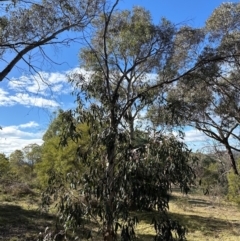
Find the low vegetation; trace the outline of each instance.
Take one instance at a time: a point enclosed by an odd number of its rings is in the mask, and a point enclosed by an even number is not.
[[[171,198],[169,210],[169,214],[170,218],[178,220],[180,223],[184,223],[188,231],[186,236],[188,241],[205,241],[209,240],[224,241],[237,241],[240,234],[240,212],[239,207],[232,203],[228,202],[221,198],[214,196],[207,196],[196,194],[183,195],[177,192],[174,192]],[[55,227],[56,216],[54,214],[54,210],[50,210],[50,213],[46,214],[39,211],[39,197],[26,195],[19,199],[14,196],[1,193],[0,198],[0,240],[7,241],[36,241],[41,237],[40,233],[44,233],[47,227],[50,229]],[[137,240],[142,241],[151,241],[155,235],[155,231],[152,222],[155,212],[145,211],[133,213],[141,220],[136,227],[136,232]],[[92,222],[91,227],[93,241],[98,241],[100,235],[93,231],[97,229]]]
[[[51,227],[54,223],[54,216],[48,213],[40,213],[38,204],[39,202],[39,197],[30,195],[22,195],[20,199],[18,195],[12,194],[4,194],[2,191],[0,194],[0,240],[5,241],[33,241],[38,239],[39,233],[44,231],[47,226]]]

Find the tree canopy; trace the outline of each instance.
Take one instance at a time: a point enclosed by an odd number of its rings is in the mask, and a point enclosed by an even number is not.
[[[78,1],[72,0],[68,1],[62,0],[44,0],[42,1],[13,1],[13,3],[6,4],[4,11],[1,11],[0,18],[0,58],[3,66],[0,72],[0,81],[4,80],[12,69],[17,66],[17,63],[21,60],[26,63],[31,71],[35,73],[39,73],[39,66],[35,65],[34,61],[35,61],[34,57],[36,54],[43,59],[51,62],[51,57],[47,55],[43,46],[57,44],[68,46],[66,45],[75,39],[67,38],[58,38],[61,33],[68,30],[78,31],[81,32],[91,21],[98,11],[102,1],[100,0],[84,0]],[[31,51],[36,50],[35,53]]]
[[[239,25],[239,3],[224,3],[219,6],[208,19],[204,29],[205,35],[205,39],[203,51],[198,57],[203,64],[187,75],[180,79],[175,86],[167,91],[162,102],[155,102],[155,105],[149,113],[153,120],[157,125],[161,125],[167,122],[170,125],[187,126],[191,126],[201,131],[220,145],[219,149],[225,148],[228,153],[231,164],[235,174],[238,174],[236,162],[233,154],[233,150],[239,152],[239,93],[239,51],[238,47]],[[227,21],[223,27],[222,23],[223,19]]]
[[[83,154],[78,152],[78,159],[89,167],[89,172],[84,173],[82,177],[75,172],[68,176],[70,186],[82,194],[77,196],[60,184],[58,176],[51,180],[48,191],[58,190],[60,196],[59,209],[64,223],[68,222],[69,228],[81,226],[84,218],[98,217],[104,240],[115,240],[119,227],[123,241],[134,237],[134,226],[137,222],[136,218],[131,215],[130,211],[133,206],[139,210],[156,208],[159,212],[154,222],[156,231],[156,240],[173,240],[172,231],[176,232],[180,240],[184,240],[185,234],[185,229],[175,222],[170,222],[166,214],[168,203],[168,193],[171,189],[172,184],[180,186],[182,190],[187,193],[193,181],[194,175],[190,166],[193,161],[189,151],[185,145],[172,136],[168,137],[159,133],[155,133],[143,126],[138,130],[146,133],[146,141],[140,144],[134,140],[137,128],[134,122],[139,112],[144,111],[162,90],[198,67],[199,63],[194,62],[187,72],[183,72],[183,65],[186,60],[192,57],[192,53],[198,42],[198,31],[194,32],[189,28],[177,28],[164,18],[158,25],[152,23],[149,12],[142,8],[137,7],[130,11],[116,11],[117,1],[109,8],[105,6],[103,13],[93,24],[94,28],[91,37],[87,42],[86,47],[81,50],[80,57],[81,66],[90,71],[90,78],[75,74],[69,77],[74,86],[78,105],[76,111],[66,112],[64,116],[66,123],[73,123],[66,135],[66,138],[77,136],[77,123],[87,123],[90,130],[90,141],[87,151]],[[186,39],[185,32],[192,41],[187,42],[184,51],[180,46]],[[49,199],[44,194],[45,202]],[[167,218],[165,220],[161,219],[161,215]],[[175,61],[178,55],[179,61]],[[174,64],[175,69],[171,69]],[[80,200],[84,197],[85,201]],[[92,204],[96,201],[96,205]]]

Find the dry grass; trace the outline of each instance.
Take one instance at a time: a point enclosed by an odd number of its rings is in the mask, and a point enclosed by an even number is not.
[[[193,195],[183,196],[179,194],[175,193],[170,203],[170,209],[169,209],[171,217],[177,220],[183,224],[188,228],[187,240],[190,241],[236,241],[240,240],[240,211],[238,207],[225,202],[217,198],[212,198],[204,196]],[[153,214],[149,213],[141,213],[140,218],[144,221],[141,221],[137,228],[137,232],[139,237],[139,240],[144,241],[148,241],[152,240],[154,233],[153,227],[150,226]]]
[[[38,206],[36,200],[32,199],[33,198],[27,196],[21,199],[14,198],[10,196],[2,195],[0,197],[0,241],[32,241],[37,240],[38,234],[45,229],[46,226],[51,226],[52,224],[53,216],[45,214],[41,214],[38,210]]]
[[[183,222],[188,228],[189,232],[187,237],[189,241],[206,241],[210,240],[223,241],[235,241],[239,240],[240,234],[240,211],[238,207],[234,205],[227,203],[222,200],[215,197],[211,197],[192,195],[188,195],[190,196],[184,198],[184,205],[182,206],[179,205],[179,200],[171,202],[170,211],[175,218]]]
[[[235,241],[240,240],[240,213],[238,207],[230,204],[218,199],[215,199],[204,196],[193,195],[183,196],[175,192],[170,204],[170,214],[172,218],[176,219],[183,224],[187,226],[188,230],[187,241],[206,241],[210,240],[223,241]],[[36,240],[38,233],[43,230],[47,225],[51,226],[52,216],[48,215],[41,215],[37,210],[36,200],[32,200],[32,198],[19,199],[5,200],[3,194],[0,197],[0,241],[6,240],[15,241],[32,241]],[[151,212],[136,213],[141,221],[137,227],[136,232],[138,236],[138,241],[149,241],[153,239],[155,233],[151,223],[154,213]],[[95,234],[93,240],[100,240],[100,237]]]

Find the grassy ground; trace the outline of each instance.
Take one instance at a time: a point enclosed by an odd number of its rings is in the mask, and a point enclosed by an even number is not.
[[[171,217],[177,220],[186,226],[188,230],[187,240],[190,241],[236,241],[240,240],[240,209],[236,206],[225,202],[217,198],[212,198],[204,196],[192,195],[184,196],[175,193],[173,200],[170,203],[170,213]],[[142,221],[138,227],[138,234],[141,240],[147,241],[152,239],[154,233],[153,229],[150,224],[152,219],[152,214],[141,214],[141,218],[145,221]]]
[[[175,193],[170,204],[170,215],[175,219],[186,225],[188,229],[188,233],[187,237],[188,241],[206,241],[210,240],[223,241],[235,241],[240,240],[240,210],[235,206],[217,199],[215,199],[204,196],[193,195],[185,196]],[[19,199],[8,196],[0,195],[0,241],[4,240],[15,241],[32,241],[37,240],[38,233],[44,230],[46,226],[51,226],[51,221],[53,220],[53,216],[49,215],[43,215],[39,213],[36,198],[29,196]],[[150,225],[154,214],[150,212],[137,213],[141,221],[137,228],[138,241],[151,241],[154,235],[154,231],[152,225]],[[100,240],[97,237],[93,240]]]
[[[221,200],[216,197],[211,197],[191,195],[185,198],[179,199],[171,203],[170,210],[173,216],[180,220],[188,226],[189,232],[188,237],[187,235],[189,241],[209,241],[213,240],[220,241],[235,241],[240,240],[240,209],[236,206],[232,205]]]
[[[38,203],[37,198],[30,196],[26,196],[23,198],[18,198],[8,195],[1,195],[0,198],[0,241],[32,241],[37,240],[38,234],[44,230],[46,226],[51,226],[52,224],[53,216],[46,214],[41,214],[38,209]]]

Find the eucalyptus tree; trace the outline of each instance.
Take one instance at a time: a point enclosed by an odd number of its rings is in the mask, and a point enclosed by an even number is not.
[[[238,173],[233,152],[235,151],[240,152],[239,143],[240,140],[239,133],[240,128],[238,120],[238,111],[237,111],[239,103],[238,97],[239,93],[235,89],[232,94],[228,84],[224,83],[220,84],[220,80],[217,85],[206,82],[205,76],[203,79],[195,76],[196,84],[190,85],[186,82],[177,85],[176,89],[170,91],[167,100],[168,100],[167,108],[165,108],[167,118],[171,125],[175,125],[192,126],[205,134],[205,135],[218,142],[220,149],[225,148],[228,153],[229,158],[235,174],[239,174]],[[229,99],[224,93],[231,94]],[[161,121],[163,120],[157,119],[155,116],[155,121]],[[222,87],[225,91],[221,91]]]
[[[239,77],[239,51],[240,3],[224,3],[214,10],[214,11],[207,21],[204,30],[206,33],[206,46],[201,54],[200,58],[213,58],[211,62],[207,61],[200,67],[180,80],[176,86],[169,91],[165,101],[167,108],[155,105],[150,114],[153,121],[160,123],[167,121],[172,125],[189,125],[201,131],[209,137],[213,139],[226,149],[234,172],[238,175],[238,172],[233,153],[235,151],[240,152],[239,140],[240,123],[239,112],[240,108],[239,95],[240,86]]]
[[[88,71],[88,76],[74,73],[68,77],[75,88],[74,92],[77,96],[77,106],[76,110],[63,113],[67,126],[62,137],[62,143],[67,144],[65,137],[75,141],[82,136],[77,130],[77,123],[87,123],[89,127],[90,143],[86,152],[77,151],[77,159],[87,166],[89,171],[79,177],[77,172],[66,176],[71,188],[76,190],[71,190],[60,184],[61,179],[57,176],[49,181],[48,191],[43,196],[44,202],[49,203],[48,193],[52,194],[58,192],[60,216],[66,230],[80,226],[84,226],[87,217],[99,226],[104,240],[111,241],[117,239],[117,231],[120,230],[122,240],[129,240],[135,236],[134,226],[138,221],[137,217],[132,217],[130,211],[133,207],[138,210],[157,209],[161,215],[153,219],[154,226],[157,233],[156,240],[173,240],[172,231],[176,232],[180,241],[185,239],[185,229],[167,216],[168,196],[172,184],[180,186],[183,191],[188,192],[194,176],[189,165],[192,161],[190,152],[185,145],[172,136],[168,136],[152,132],[143,122],[140,130],[135,126],[138,115],[144,113],[156,100],[161,102],[166,99],[166,91],[174,88],[176,84],[188,80],[189,84],[196,79],[191,77],[220,61],[231,58],[229,54],[213,55],[207,47],[203,48],[207,38],[203,29],[195,29],[188,26],[176,26],[163,18],[158,25],[153,24],[149,12],[142,8],[136,7],[131,11],[120,11],[116,10],[119,1],[115,0],[112,5],[104,4],[102,14],[93,22],[90,34],[85,36],[86,45],[80,51],[80,61],[81,67]],[[136,131],[141,131],[148,137],[141,143],[134,141]]]
[[[75,119],[83,123],[87,122],[90,128],[91,142],[86,153],[78,153],[78,159],[90,168],[89,173],[85,173],[80,180],[76,173],[68,176],[72,187],[78,187],[85,199],[85,203],[80,202],[80,197],[76,199],[65,187],[58,188],[59,179],[51,180],[48,189],[50,193],[54,190],[63,191],[59,205],[61,217],[67,227],[76,227],[84,222],[82,217],[99,217],[94,219],[99,224],[104,240],[115,240],[119,228],[123,240],[128,240],[134,237],[134,226],[138,219],[131,216],[130,211],[133,206],[138,210],[151,209],[157,209],[161,215],[155,218],[153,222],[157,233],[156,240],[173,240],[172,231],[176,232],[180,240],[185,240],[185,229],[175,222],[169,219],[166,213],[168,205],[168,193],[173,183],[180,186],[184,192],[188,191],[194,176],[188,164],[191,160],[190,152],[183,143],[179,142],[172,136],[152,135],[150,130],[147,135],[147,143],[134,145],[136,126],[134,122],[141,111],[145,111],[158,94],[163,91],[165,85],[170,85],[178,79],[196,68],[195,64],[189,65],[188,71],[184,71],[184,61],[194,58],[193,54],[201,38],[201,32],[187,27],[178,29],[166,19],[162,19],[158,25],[153,24],[149,12],[136,6],[132,11],[116,11],[117,1],[111,6],[104,5],[103,12],[99,19],[93,22],[93,27],[90,38],[86,38],[86,47],[81,50],[80,57],[81,66],[87,70],[90,75],[89,79],[77,74],[70,75],[70,80],[75,86],[78,106],[75,112],[65,112],[66,123],[73,123],[72,127],[68,129],[67,136],[71,136],[75,139],[69,132],[75,134],[76,126]],[[186,41],[188,35],[189,37],[183,48],[181,43]],[[95,199],[97,204],[93,207],[92,203]],[[44,194],[45,202],[49,199]]]
[[[51,45],[60,45],[67,46],[75,38],[66,37],[62,37],[61,33],[70,30],[81,32],[91,21],[97,14],[99,7],[101,4],[101,0],[83,0],[79,1],[71,0],[53,0],[31,1],[7,1],[0,14],[0,59],[2,68],[0,71],[0,81],[4,80],[12,69],[17,66],[17,65],[20,60],[26,63],[29,69],[34,72],[39,72],[39,66],[35,66],[36,54],[39,62],[40,58],[50,61],[52,60],[45,51],[44,46]]]

